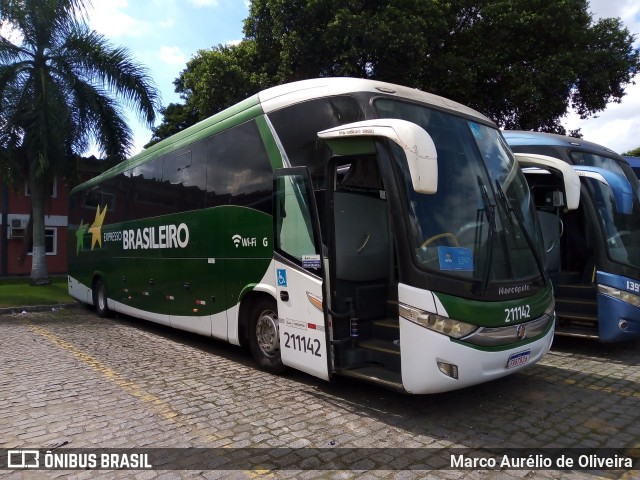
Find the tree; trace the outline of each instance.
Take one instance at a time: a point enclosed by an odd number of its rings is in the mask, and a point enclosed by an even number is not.
[[[640,157],[640,146],[636,148],[622,154],[622,155],[627,156],[629,156]]]
[[[243,41],[236,45],[220,45],[208,50],[200,50],[174,82],[175,90],[185,102],[183,105],[173,103],[161,111],[164,119],[163,123],[153,129],[153,136],[147,147],[254,94],[260,90],[273,85],[266,73],[255,67],[256,56],[253,41]]]
[[[595,23],[589,13],[587,0],[460,0],[449,2],[410,0],[375,2],[345,2],[334,0],[253,0],[244,35],[255,42],[261,65],[273,64],[282,81],[329,75],[350,75],[400,83],[436,93],[476,108],[506,128],[537,129],[565,133],[560,121],[571,106],[584,118],[602,110],[611,102],[618,102],[640,67],[640,52],[633,48],[634,38],[618,19],[602,19]]]
[[[85,22],[83,0],[3,0],[0,4],[0,18],[5,25],[9,24],[17,38],[0,35],[0,148],[5,166],[1,171],[7,181],[27,180],[30,190],[33,230],[33,255],[30,281],[32,285],[49,284],[45,261],[44,230],[44,207],[47,181],[57,174],[73,170],[73,158],[85,151],[92,140],[110,159],[123,160],[132,148],[132,133],[123,116],[122,104],[134,108],[149,126],[153,124],[158,103],[157,92],[144,68],[135,63],[127,49],[114,47],[101,35],[89,29]]]
[[[171,103],[166,107],[161,107],[160,112],[163,117],[163,122],[156,127],[152,127],[152,137],[148,143],[143,148],[147,148],[172,135],[181,131],[197,122],[199,118],[198,113],[192,108],[185,104]]]
[[[243,44],[251,45],[250,62],[237,63],[239,77],[258,76],[267,80],[251,84],[252,88],[308,78],[327,76],[351,76],[375,79],[411,86],[456,100],[482,112],[504,127],[566,133],[560,122],[572,106],[584,119],[604,109],[608,103],[620,101],[640,66],[640,52],[633,48],[634,38],[618,19],[604,19],[594,22],[588,10],[588,0],[455,0],[448,2],[425,0],[346,1],[342,0],[253,0],[245,23]],[[198,97],[217,98],[216,111],[236,98],[222,96],[225,85],[212,69],[209,76],[199,76],[197,88],[183,89],[187,102],[200,119],[212,114],[212,103],[200,101]],[[181,78],[187,78],[204,54],[202,50],[182,73]]]
[[[244,27],[245,38],[255,42],[259,66],[281,82],[326,76],[350,76],[381,79],[392,81],[401,79],[403,84],[416,85],[421,64],[429,61],[429,55],[437,51],[444,38],[450,36],[449,25],[454,15],[464,2],[443,2],[419,0],[354,1],[330,0],[253,0]]]

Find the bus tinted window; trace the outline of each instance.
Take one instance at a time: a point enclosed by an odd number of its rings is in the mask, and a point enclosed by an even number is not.
[[[110,222],[115,223],[120,222],[128,219],[128,212],[134,200],[131,198],[130,191],[131,184],[130,179],[123,174],[121,174],[104,181],[100,187],[102,194],[105,199],[112,198],[114,201],[98,202],[102,209],[106,204],[109,214]]]
[[[324,174],[324,167],[331,154],[329,148],[317,138],[317,133],[328,128],[358,121],[365,120],[364,113],[354,98],[343,96],[334,96],[296,104],[271,113],[269,117],[283,145],[292,166],[308,166],[313,178]]]
[[[103,187],[96,187],[86,192],[83,201],[83,207],[93,210],[99,205],[103,206],[106,204],[110,210],[113,206],[115,201],[113,194]]]
[[[187,211],[199,209],[204,207],[205,165],[203,161],[193,162],[193,150],[202,150],[202,144],[200,142],[165,157],[163,164],[163,187],[166,188],[174,201],[176,211]]]
[[[608,169],[620,175],[625,175],[625,172],[616,160],[596,154],[588,152],[574,151],[569,153],[569,155],[575,165],[582,165]]]
[[[160,157],[151,162],[134,167],[122,175],[128,177],[129,191],[129,195],[134,199],[126,213],[126,219],[131,220],[168,214],[176,212],[176,200],[174,194],[166,189],[162,181],[162,170],[163,162],[165,157]]]
[[[253,208],[271,213],[272,169],[255,121],[251,121],[238,126],[203,141],[208,159],[206,169],[206,206],[235,205]]]

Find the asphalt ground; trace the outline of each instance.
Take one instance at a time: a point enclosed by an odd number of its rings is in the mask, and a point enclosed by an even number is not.
[[[0,476],[8,478],[273,478],[398,478],[489,479],[550,478],[640,478],[637,460],[632,468],[587,468],[564,470],[553,467],[452,467],[451,454],[460,454],[466,460],[496,451],[498,460],[508,447],[511,460],[519,455],[535,459],[535,454],[575,456],[584,452],[602,456],[633,452],[640,450],[640,342],[606,345],[586,340],[556,338],[551,352],[537,364],[508,377],[468,389],[430,396],[409,396],[340,377],[329,383],[295,371],[279,377],[257,370],[247,349],[127,317],[103,320],[88,309],[81,307],[37,312],[29,311],[0,315],[0,454],[6,455],[6,449],[38,449],[43,463],[45,451],[57,453],[117,452],[124,447],[149,452],[154,469],[0,469]]]

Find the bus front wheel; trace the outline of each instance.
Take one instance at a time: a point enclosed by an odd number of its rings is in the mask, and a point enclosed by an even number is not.
[[[101,279],[97,279],[94,285],[93,292],[93,301],[96,311],[100,317],[104,318],[109,317],[111,312],[108,307],[107,300],[107,294],[106,287],[104,283]]]
[[[262,298],[257,301],[252,311],[250,329],[250,347],[252,355],[259,368],[266,371],[277,374],[282,373],[286,368],[282,362],[280,351],[278,323],[277,308],[275,300]]]

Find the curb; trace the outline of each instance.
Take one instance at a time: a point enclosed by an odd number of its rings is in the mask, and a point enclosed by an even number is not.
[[[33,312],[56,311],[62,309],[78,308],[81,304],[78,302],[74,303],[46,305],[26,306],[7,307],[5,308],[0,308],[0,315],[9,315],[26,313]]]

